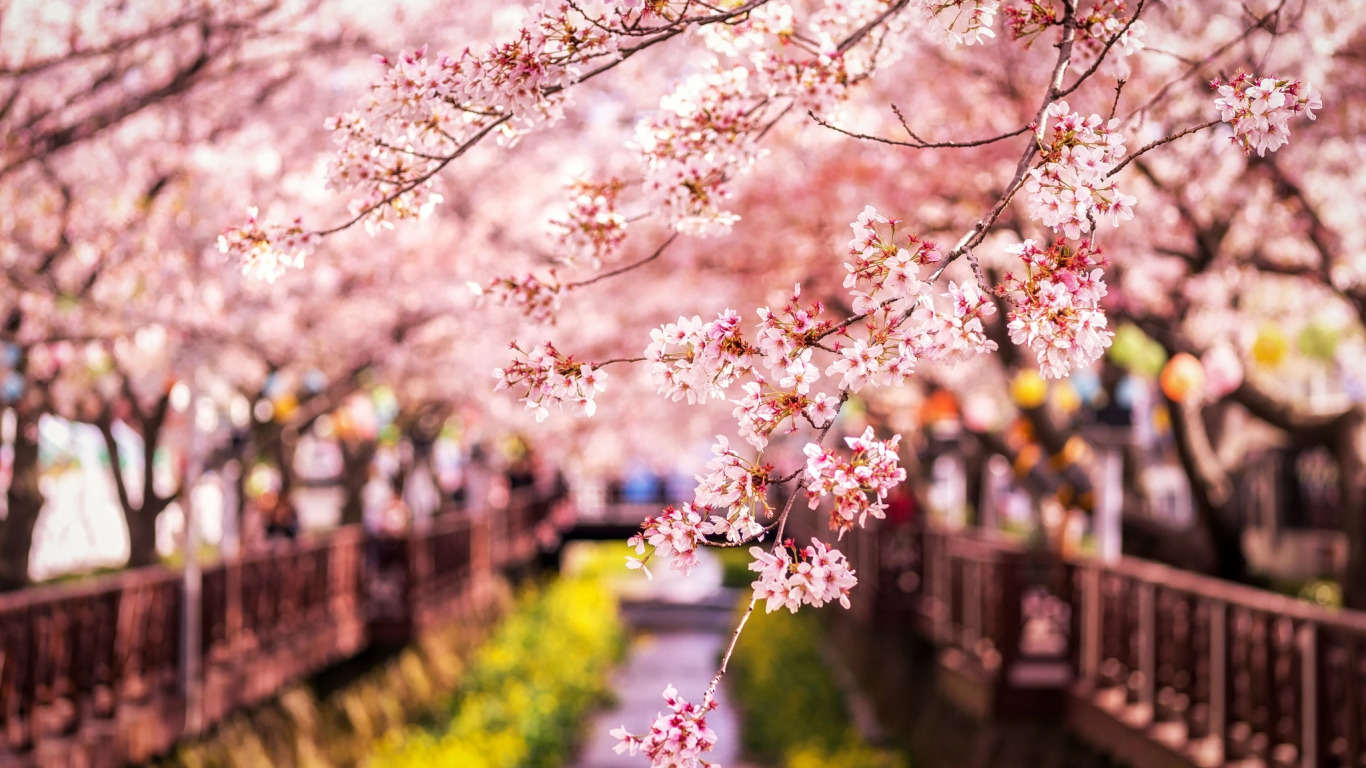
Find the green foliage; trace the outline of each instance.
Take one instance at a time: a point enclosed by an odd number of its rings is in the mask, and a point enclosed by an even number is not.
[[[368,764],[377,768],[422,768],[446,766],[465,768],[550,768],[562,764],[574,742],[582,714],[606,697],[609,670],[624,648],[624,637],[612,597],[598,579],[568,578],[522,596],[515,610],[472,660],[448,720],[441,729],[421,730],[411,729],[387,740],[377,757]]]
[[[438,713],[443,723],[450,718],[448,703],[477,647],[481,647],[491,628],[510,608],[511,598],[502,582],[496,583],[480,601],[390,659],[377,663],[359,656],[305,684],[291,686],[273,700],[231,715],[203,739],[182,744],[150,765],[159,768],[351,768],[363,756],[373,751],[377,741],[393,738],[415,721],[432,722]],[[358,667],[368,671],[353,678]]]
[[[754,559],[749,553],[746,547],[714,549],[722,565],[722,586],[729,588],[749,588],[758,575],[749,569],[749,565]]]
[[[905,759],[899,754],[865,745],[853,727],[843,691],[836,684],[821,653],[822,633],[817,615],[807,610],[796,614],[780,611],[771,614],[757,613],[752,616],[735,650],[727,676],[730,690],[742,717],[742,737],[745,750],[757,759],[789,768],[905,768]]]

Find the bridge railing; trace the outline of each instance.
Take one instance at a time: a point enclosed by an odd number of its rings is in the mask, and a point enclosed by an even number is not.
[[[1116,564],[1083,563],[1078,580],[1084,627],[1080,639],[1079,690],[1102,708],[1172,744],[1214,760],[1257,759],[1268,765],[1291,765],[1318,768],[1366,765],[1365,724],[1362,701],[1366,696],[1366,614],[1328,609],[1284,596],[1126,557]]]

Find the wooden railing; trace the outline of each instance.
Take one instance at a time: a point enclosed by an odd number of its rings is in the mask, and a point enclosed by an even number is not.
[[[1067,691],[1063,712],[1077,731],[1134,766],[1239,764],[1309,768],[1361,768],[1366,760],[1366,614],[1317,606],[1273,593],[1130,558],[1108,564],[1083,560],[1071,562],[968,532],[925,531],[921,537],[919,618],[922,632],[939,646],[944,665],[976,671],[987,717],[1022,711],[1037,716],[1051,713],[1036,703],[1049,689]],[[1064,676],[1051,673],[1043,660],[1065,661]]]
[[[1254,759],[1266,764],[1320,768],[1366,765],[1362,700],[1366,693],[1366,613],[1327,609],[1287,597],[1142,561],[1125,559],[1113,565],[1087,564],[1079,565],[1078,582],[1083,620],[1078,692],[1124,721],[1202,762]]]
[[[113,735],[113,720],[122,708],[139,708],[175,689],[178,678],[178,631],[181,607],[178,575],[161,569],[145,569],[70,586],[53,586],[0,596],[0,724],[3,728],[5,750],[14,753],[33,752],[46,738],[71,733],[87,720],[107,736]]]
[[[357,527],[341,528],[318,540],[278,543],[236,559],[206,567],[198,580],[198,633],[184,634],[186,583],[182,573],[158,566],[0,596],[0,766],[117,766],[145,761],[190,733],[209,727],[234,709],[262,701],[287,684],[357,653],[368,644],[405,642],[426,626],[454,618],[493,573],[535,558],[539,548],[555,545],[555,532],[548,527],[549,504],[529,493],[518,493],[505,510],[490,510],[468,518],[447,516],[400,537],[369,537]]]

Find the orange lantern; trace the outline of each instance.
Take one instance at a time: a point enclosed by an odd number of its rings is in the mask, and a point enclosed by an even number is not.
[[[1205,384],[1205,371],[1199,360],[1188,353],[1179,353],[1171,358],[1163,369],[1160,376],[1160,385],[1165,395],[1174,402],[1184,402],[1202,392]]]

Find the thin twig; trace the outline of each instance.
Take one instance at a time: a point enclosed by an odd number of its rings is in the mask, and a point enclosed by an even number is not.
[[[585,287],[606,279],[626,273],[641,267],[659,258],[670,245],[680,236],[676,232],[666,240],[649,256],[641,260],[595,276],[585,280],[563,284],[563,288],[572,289]]]
[[[850,131],[839,127],[818,116],[812,111],[808,110],[807,115],[818,124],[826,128],[855,139],[873,141],[889,145],[920,149],[955,148],[967,148],[984,146],[1028,132],[1028,126],[1003,134],[983,139],[964,142],[928,142],[916,135],[906,124],[894,105],[893,109],[901,120],[902,125],[913,140],[909,142]]]
[[[718,670],[708,686],[703,696],[701,705],[704,709],[709,709],[712,705],[717,687],[720,681],[727,671],[728,663],[732,656],[737,642],[749,618],[753,612],[758,600],[757,595],[752,594],[746,609],[734,630],[729,644],[725,653],[721,659]]]
[[[1220,119],[1215,119],[1153,141],[1136,152],[1128,156],[1119,164],[1107,173],[1107,177],[1114,176],[1129,163],[1145,153],[1157,147],[1171,142],[1177,139],[1217,125],[1224,122]]]

